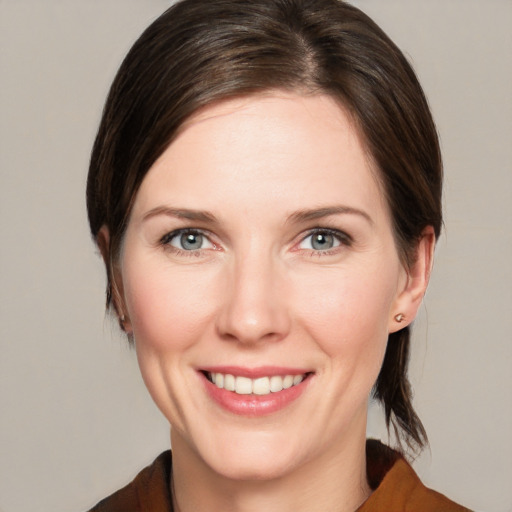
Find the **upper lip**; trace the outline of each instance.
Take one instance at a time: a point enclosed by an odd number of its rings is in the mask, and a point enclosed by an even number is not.
[[[262,377],[266,377],[292,375],[303,375],[309,373],[313,373],[309,369],[278,366],[240,367],[242,366],[206,366],[198,368],[200,372],[214,373],[229,374],[254,379]]]

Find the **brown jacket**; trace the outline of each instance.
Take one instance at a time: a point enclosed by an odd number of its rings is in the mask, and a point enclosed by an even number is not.
[[[356,512],[470,512],[468,509],[454,503],[441,494],[425,487],[421,482],[409,464],[396,452],[375,440],[368,440],[367,445],[367,470],[369,483],[374,491],[370,497]],[[130,484],[98,503],[90,512],[173,512],[172,503],[169,486],[172,463],[171,452],[166,450],[151,465],[142,470]]]

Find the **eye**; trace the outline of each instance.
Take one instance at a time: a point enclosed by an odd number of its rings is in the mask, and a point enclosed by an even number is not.
[[[336,248],[342,245],[350,245],[350,236],[336,230],[317,229],[305,237],[299,244],[299,249],[303,249],[317,251],[328,251]]]
[[[200,231],[188,229],[182,229],[170,233],[162,238],[162,243],[171,246],[179,250],[186,251],[195,251],[213,248],[214,246],[207,236]]]

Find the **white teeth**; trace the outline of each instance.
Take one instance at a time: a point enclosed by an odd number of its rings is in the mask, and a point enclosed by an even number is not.
[[[235,391],[236,388],[235,383],[235,378],[233,375],[227,374],[224,377],[224,389],[225,389],[229,391]]]
[[[287,389],[293,386],[293,381],[294,377],[292,375],[288,375],[284,377],[283,382],[283,389]]]
[[[272,376],[270,379],[270,391],[273,392],[278,392],[282,390],[283,388],[283,378],[280,376]]]
[[[270,393],[270,381],[269,377],[262,377],[264,378],[259,378],[254,380],[252,384],[252,388],[253,394],[260,395],[266,395]]]
[[[217,387],[222,389],[224,386],[224,375],[220,373],[216,373],[214,382]]]
[[[235,380],[235,391],[238,395],[239,394],[247,395],[252,393],[252,380],[248,378],[238,376]]]
[[[211,382],[219,388],[234,392],[238,394],[245,395],[253,394],[258,395],[266,395],[284,390],[301,383],[304,379],[306,375],[291,375],[279,376],[263,377],[255,379],[239,376],[236,377],[230,374],[215,373],[211,372],[210,375]]]

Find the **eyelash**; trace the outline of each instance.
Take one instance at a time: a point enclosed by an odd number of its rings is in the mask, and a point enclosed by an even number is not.
[[[333,255],[339,252],[344,247],[349,247],[353,244],[353,240],[351,236],[345,232],[330,228],[317,227],[310,230],[301,240],[298,244],[301,244],[309,238],[318,235],[323,235],[332,236],[339,244],[339,245],[329,249],[322,250],[308,249],[310,252],[310,256],[316,257]]]
[[[294,247],[304,243],[307,239],[316,235],[324,235],[331,236],[340,244],[335,247],[323,250],[307,249],[301,249],[304,250],[309,250],[311,256],[315,257],[332,255],[337,253],[342,247],[350,247],[353,242],[352,237],[346,233],[335,229],[327,228],[317,227],[308,231]],[[210,248],[191,250],[180,249],[169,243],[174,239],[185,234],[194,235],[199,235],[205,238],[211,244],[214,249],[219,249],[210,239],[208,233],[200,229],[187,228],[183,228],[167,233],[161,238],[159,243],[166,249],[171,251],[178,256],[184,256],[188,257],[195,256],[201,256],[204,250],[209,250]],[[293,250],[295,251],[302,250],[299,248]]]
[[[160,245],[164,246],[165,249],[170,251],[179,256],[191,257],[193,256],[197,257],[201,255],[205,249],[189,250],[181,249],[172,245],[171,246],[171,241],[176,238],[185,234],[192,235],[201,236],[209,242],[215,250],[217,247],[210,239],[208,233],[200,229],[186,228],[182,228],[166,234],[160,239]]]

